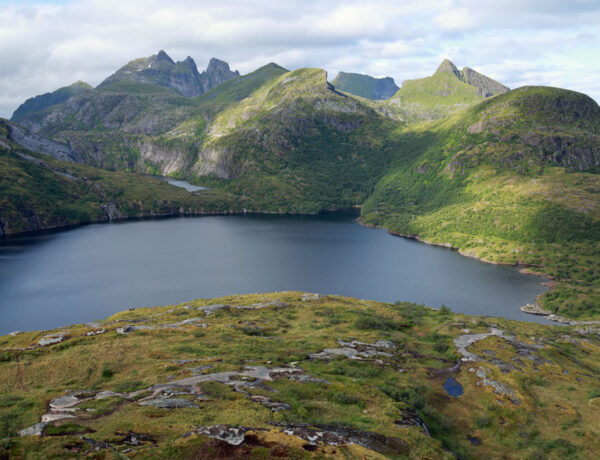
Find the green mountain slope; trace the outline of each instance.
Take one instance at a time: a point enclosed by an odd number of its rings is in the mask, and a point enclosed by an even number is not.
[[[600,252],[600,181],[597,173],[600,162],[600,107],[586,95],[554,88],[525,87],[490,99],[447,119],[406,129],[400,133],[403,154],[381,180],[363,208],[363,221],[373,225],[381,225],[401,234],[416,235],[428,241],[459,247],[463,253],[498,262],[534,265],[534,270],[551,276],[557,286],[541,300],[551,310],[573,316],[586,316],[600,313],[600,280],[596,261]]]
[[[50,107],[64,102],[70,98],[77,95],[86,93],[94,89],[86,83],[78,81],[69,86],[61,88],[53,92],[33,97],[28,99],[16,109],[11,119],[13,122],[20,122],[27,117],[30,118],[36,113],[45,111]],[[41,117],[34,117],[39,120]]]
[[[111,172],[83,165],[58,160],[49,155],[35,153],[20,146],[11,139],[10,122],[0,119],[0,236],[4,235],[122,218],[167,215],[200,214],[220,212],[241,211],[242,205],[232,196],[216,191],[207,191],[193,194],[157,179],[120,172]]]
[[[360,204],[370,192],[393,153],[387,137],[396,125],[362,102],[335,91],[326,80],[326,72],[320,69],[301,69],[285,74],[267,83],[247,98],[224,110],[207,126],[199,159],[192,169],[192,173],[200,176],[210,174],[229,179],[225,186],[227,190],[252,198],[252,209],[311,212]]]
[[[365,98],[375,100],[379,100],[386,99],[392,96],[397,92],[399,88],[391,77],[375,78],[368,75],[353,73],[340,72],[331,82],[338,90]]]
[[[468,68],[459,71],[453,63],[448,60],[444,60],[432,76],[414,80],[407,80],[393,97],[385,102],[385,107],[397,114],[404,120],[409,121],[431,120],[443,118],[456,111],[481,101],[486,97],[503,93],[510,89],[493,80]]]

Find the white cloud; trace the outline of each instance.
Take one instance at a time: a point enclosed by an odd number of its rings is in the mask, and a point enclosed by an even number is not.
[[[450,9],[434,17],[433,22],[438,26],[440,30],[446,31],[469,30],[476,28],[478,22],[474,16],[475,12],[463,6],[462,8]]]
[[[545,84],[565,87],[587,93],[600,101],[600,62],[597,57],[600,2],[585,0],[488,0],[484,2],[476,0],[335,0],[324,2],[313,0],[258,0],[251,2],[244,0],[213,1],[175,0],[168,2],[156,0],[46,0],[42,3],[31,1],[2,2],[0,16],[0,116],[9,117],[20,102],[31,96],[53,90],[79,79],[95,85],[133,58],[152,54],[163,48],[177,61],[191,55],[201,68],[214,56],[229,61],[232,67],[245,74],[272,60],[288,68],[306,66],[326,68],[332,78],[339,70],[393,76],[399,85],[404,79],[421,77],[432,73],[443,58],[450,57],[459,67],[469,66],[498,79],[511,87],[527,84]]]

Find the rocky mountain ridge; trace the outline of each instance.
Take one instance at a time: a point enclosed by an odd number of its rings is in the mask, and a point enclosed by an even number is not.
[[[212,57],[205,71],[199,73],[196,64],[189,55],[184,61],[176,62],[164,51],[160,50],[158,54],[145,58],[139,58],[131,61],[101,83],[98,88],[105,87],[119,81],[127,80],[162,86],[173,90],[184,97],[194,97],[202,94],[230,79],[241,76],[238,71],[231,71],[227,63]]]
[[[436,72],[446,72],[456,76],[459,80],[464,82],[479,89],[479,95],[485,98],[501,94],[510,91],[510,88],[468,67],[464,67],[461,72],[449,59],[444,59],[444,60],[437,69]]]

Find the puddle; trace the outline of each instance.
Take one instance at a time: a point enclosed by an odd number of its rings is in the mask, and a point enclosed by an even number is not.
[[[461,396],[463,393],[463,389],[462,385],[453,378],[452,377],[448,377],[445,382],[443,386],[444,389],[449,396],[456,397]]]

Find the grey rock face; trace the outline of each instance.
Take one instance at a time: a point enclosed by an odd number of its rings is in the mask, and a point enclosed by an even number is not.
[[[199,77],[202,93],[206,92],[230,79],[241,76],[238,71],[231,71],[228,63],[212,57],[207,68]]]
[[[128,80],[157,85],[169,88],[186,97],[196,97],[232,78],[239,77],[239,72],[230,70],[229,65],[225,62],[212,57],[207,68],[200,74],[193,59],[188,56],[184,61],[174,62],[162,49],[158,54],[145,58],[141,58],[131,61],[101,83],[99,87],[106,86],[119,81]]]
[[[441,72],[446,72],[454,74],[457,78],[462,79],[461,77],[461,73],[455,65],[448,59],[444,59],[441,64],[437,67],[436,73]]]
[[[44,154],[52,156],[63,161],[81,163],[82,161],[79,155],[68,145],[48,139],[33,133],[22,127],[8,122],[6,125],[9,131],[9,139],[24,148],[40,154]]]
[[[485,98],[511,91],[508,87],[484,75],[477,72],[469,67],[464,67],[461,73],[461,78],[464,82],[476,87],[479,88],[479,94]]]

